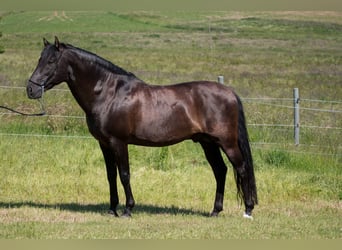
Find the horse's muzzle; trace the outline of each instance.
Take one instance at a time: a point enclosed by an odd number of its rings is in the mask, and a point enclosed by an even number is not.
[[[27,85],[26,89],[28,98],[33,99],[37,99],[42,97],[44,90],[44,85],[40,85],[29,80],[27,84]]]

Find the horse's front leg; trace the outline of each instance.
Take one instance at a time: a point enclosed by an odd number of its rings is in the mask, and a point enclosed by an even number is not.
[[[109,213],[115,216],[118,216],[116,209],[119,202],[117,187],[117,172],[115,158],[114,152],[111,148],[104,145],[100,143],[100,145],[105,161],[107,173],[108,183],[109,181],[110,197],[110,206]]]
[[[119,172],[120,179],[123,186],[126,198],[126,205],[122,216],[128,217],[131,216],[131,212],[135,204],[135,203],[132,192],[130,182],[130,172],[129,165],[128,150],[128,146],[127,144],[120,141],[115,141],[114,146],[113,144],[115,151],[115,159],[117,163]]]

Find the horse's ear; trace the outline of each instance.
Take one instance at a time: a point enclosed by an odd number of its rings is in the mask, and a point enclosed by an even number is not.
[[[55,37],[55,46],[58,50],[60,46],[60,43],[56,35]]]
[[[43,37],[43,42],[45,47],[49,45],[50,43],[44,38]]]

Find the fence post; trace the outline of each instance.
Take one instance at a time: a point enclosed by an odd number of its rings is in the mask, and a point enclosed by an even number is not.
[[[224,76],[218,76],[218,81],[220,84],[224,84]]]
[[[294,88],[293,90],[294,110],[294,137],[295,145],[299,145],[299,141],[300,125],[299,107],[299,103],[300,99],[299,96],[299,92],[298,88]]]

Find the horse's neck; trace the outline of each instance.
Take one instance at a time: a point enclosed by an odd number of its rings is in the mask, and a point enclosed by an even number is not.
[[[114,65],[107,65],[104,59],[103,63],[101,58],[93,59],[95,60],[89,59],[87,54],[81,54],[76,51],[71,51],[68,60],[68,70],[69,80],[68,85],[75,98],[87,115],[94,113],[94,104],[105,101],[102,99],[113,98],[114,95],[109,95],[106,93],[109,88],[117,89],[117,84],[119,79],[127,78],[126,84],[131,80],[137,77]],[[113,93],[115,90],[110,91]],[[93,55],[88,56],[92,57]]]
[[[68,67],[68,72],[69,76],[68,85],[73,95],[78,103],[88,116],[92,112],[94,103],[95,103],[101,85],[99,84],[103,83],[103,78],[108,78],[109,72],[102,72],[89,62],[76,62],[78,63],[72,62]]]

